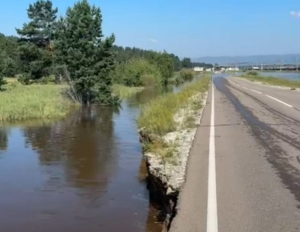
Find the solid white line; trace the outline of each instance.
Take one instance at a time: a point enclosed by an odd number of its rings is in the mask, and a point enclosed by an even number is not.
[[[218,225],[217,204],[217,200],[216,179],[216,173],[215,140],[215,115],[214,90],[214,86],[212,82],[212,90],[211,111],[211,123],[210,130],[209,151],[209,160],[208,181],[208,192],[207,213],[207,232],[218,232]]]
[[[249,89],[252,91],[259,94],[261,94],[263,93],[252,89]]]
[[[249,89],[243,86],[242,87],[242,88],[247,89]]]
[[[265,95],[268,97],[274,100],[287,106],[291,108],[293,108],[293,106],[282,101],[278,99],[268,95]]]

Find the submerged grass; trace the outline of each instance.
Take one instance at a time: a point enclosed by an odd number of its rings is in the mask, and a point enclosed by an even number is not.
[[[161,136],[173,131],[176,129],[176,124],[174,119],[174,115],[183,107],[185,106],[189,99],[193,96],[197,94],[206,92],[208,89],[210,81],[210,75],[206,75],[196,81],[188,85],[180,92],[176,94],[170,93],[164,95],[152,101],[146,106],[142,109],[142,113],[138,119],[138,126],[144,130],[146,134]]]
[[[134,94],[143,90],[145,88],[143,87],[128,87],[123,85],[115,84],[113,86],[113,94],[118,96],[122,99],[129,97]]]
[[[7,83],[6,91],[0,92],[0,123],[36,119],[50,119],[59,118],[65,116],[70,110],[73,104],[63,96],[62,91],[65,86],[61,85],[37,85],[35,84],[26,86],[15,82]]]
[[[262,83],[276,86],[280,86],[292,88],[300,88],[300,81],[296,81],[280,78],[270,77],[272,76],[266,77],[258,75],[251,75],[247,74],[240,77],[250,80],[251,81],[263,82]]]

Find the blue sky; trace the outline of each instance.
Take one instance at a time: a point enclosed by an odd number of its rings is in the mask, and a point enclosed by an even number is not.
[[[294,0],[179,0],[154,0],[150,1],[138,0],[90,0],[91,3],[100,7],[103,14],[103,29],[106,36],[115,32],[117,45],[138,47],[146,49],[163,50],[174,53],[182,57],[186,56],[194,58],[205,56],[222,56],[278,54],[289,54],[300,53],[300,0]],[[23,22],[27,21],[26,9],[33,0],[1,0],[0,11],[0,32],[9,35],[15,35],[14,28],[22,26]],[[65,12],[68,6],[72,6],[76,0],[53,0],[54,5],[58,7],[62,16]]]

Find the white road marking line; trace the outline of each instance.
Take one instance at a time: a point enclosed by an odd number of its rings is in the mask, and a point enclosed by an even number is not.
[[[268,97],[274,100],[287,106],[287,107],[294,108],[293,106],[280,100],[269,95],[265,95]],[[262,92],[252,89],[242,86],[239,85],[234,82],[232,83],[235,85],[241,87],[244,89],[246,89],[254,92],[260,94],[262,94]]]
[[[252,89],[249,89],[252,91],[259,94],[261,94],[263,93]]]
[[[291,108],[293,108],[293,106],[282,101],[278,99],[268,95],[265,95],[268,97],[274,100],[287,106]]]
[[[214,86],[212,82],[212,86],[211,119],[210,133],[209,146],[209,160],[208,181],[208,192],[207,213],[207,232],[218,232],[218,225],[217,204],[217,200],[216,179],[216,173],[215,140],[215,113],[214,92]]]

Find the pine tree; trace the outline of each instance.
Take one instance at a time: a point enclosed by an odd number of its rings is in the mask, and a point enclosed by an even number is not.
[[[115,66],[115,60],[111,49],[115,40],[114,34],[111,36],[103,40],[102,25],[102,17],[100,9],[89,4],[87,0],[83,0],[75,4],[73,8],[69,8],[65,19],[61,18],[58,24],[57,57],[59,63],[66,66],[70,74],[70,78],[75,87],[77,93],[85,104],[89,104],[94,102],[98,102],[104,104],[110,104],[114,103],[116,99],[112,95],[112,82],[109,73]]]
[[[37,79],[48,75],[52,65],[53,59],[53,41],[55,33],[56,25],[56,21],[58,9],[53,7],[53,3],[49,0],[40,0],[33,4],[30,4],[29,8],[27,12],[30,22],[24,24],[22,29],[17,29],[17,33],[21,36],[20,43],[21,43],[20,50],[20,59],[22,63],[24,71],[32,76],[33,79]]]
[[[10,36],[6,37],[6,36],[0,33],[0,75],[2,75],[5,77],[12,77],[19,73],[19,65],[18,46],[17,39],[16,37]]]

